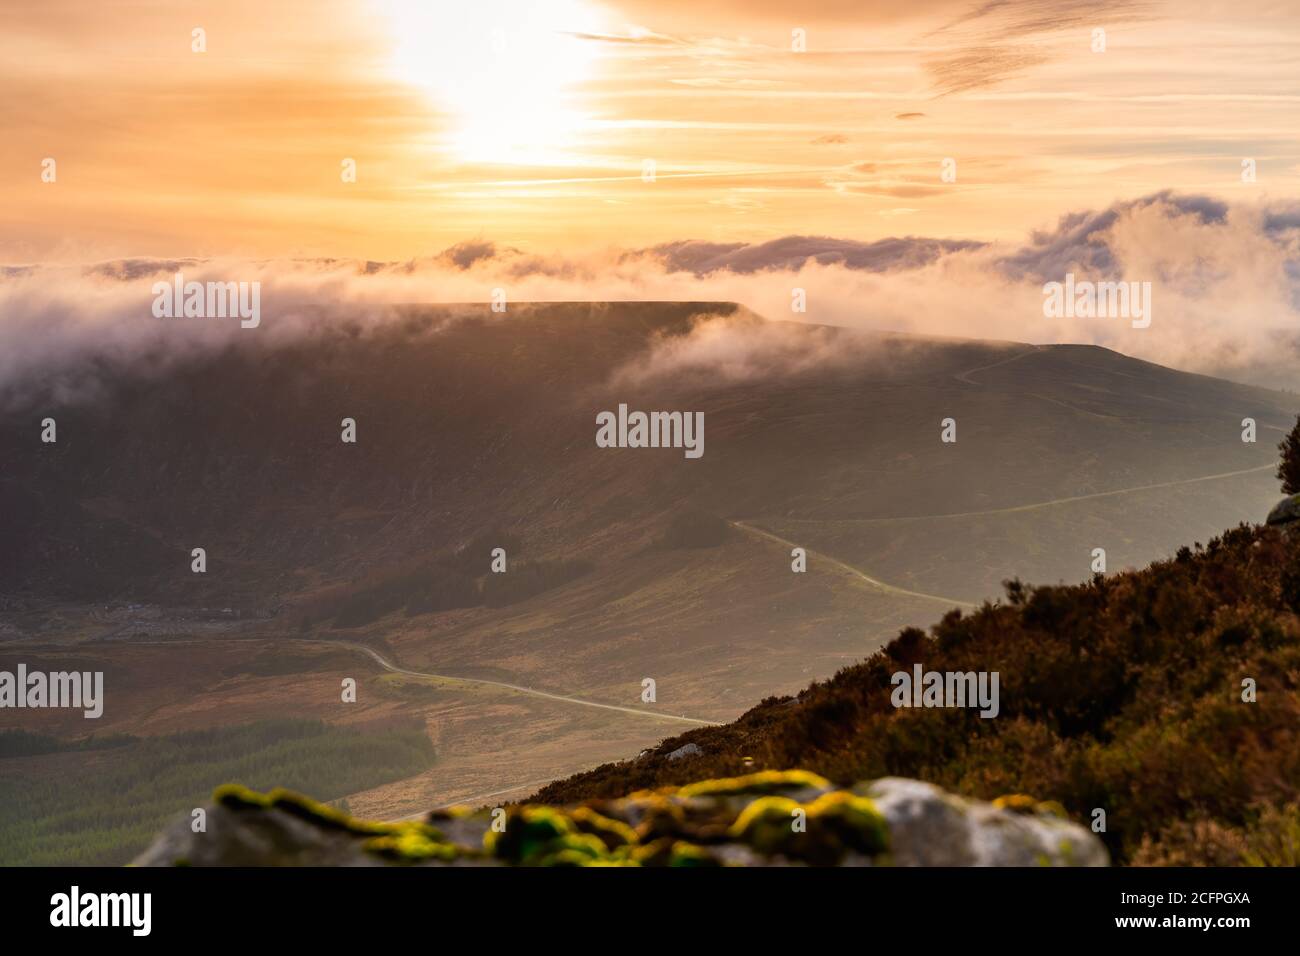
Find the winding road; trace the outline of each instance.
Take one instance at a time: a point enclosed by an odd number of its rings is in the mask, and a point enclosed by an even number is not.
[[[983,384],[973,380],[969,377],[974,373],[1001,366],[1041,351],[1039,347],[1033,346],[1028,349],[998,361],[954,374],[954,379],[964,383],[979,386]]]
[[[809,554],[815,554],[836,567],[880,590],[889,593],[940,602],[945,604],[973,608],[979,605],[949,597],[910,590],[883,582],[850,565],[831,556],[806,547],[767,531],[739,521],[731,521],[730,524],[743,531],[789,547],[801,547]]]
[[[370,647],[350,642],[323,640],[298,639],[305,643],[343,647],[365,654],[387,671],[408,676],[496,688],[545,699],[664,720],[701,726],[719,726],[719,722],[668,714],[644,709],[601,703],[565,695],[555,694],[505,682],[484,679],[468,678],[417,671],[397,666]]]
[[[1162,489],[1253,474],[1274,469],[1276,465],[1268,464],[1245,469],[1101,492],[1072,496],[1023,505],[969,512],[871,518],[806,519],[794,518],[782,518],[786,523],[809,524],[880,524],[893,522],[988,516],[1030,511],[1077,502],[1146,491]],[[732,520],[730,524],[740,530],[788,547],[803,547],[808,554],[817,553],[824,560],[855,577],[884,592],[969,608],[973,608],[979,605],[949,597],[905,589],[880,580],[838,559],[744,522]],[[1008,361],[1028,353],[1021,353]]]
[[[1030,511],[1076,502],[1218,480],[1262,472],[1276,469],[1276,464],[1268,464],[1250,468],[1196,477],[1060,498],[1023,505],[978,511],[869,518],[804,519],[796,518],[781,518],[789,523],[836,524],[871,524],[906,521],[987,516]]]

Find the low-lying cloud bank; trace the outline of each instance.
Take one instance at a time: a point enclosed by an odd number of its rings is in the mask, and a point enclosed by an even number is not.
[[[97,373],[131,362],[155,370],[199,351],[239,344],[274,345],[346,320],[364,325],[386,321],[396,303],[481,303],[485,315],[495,293],[509,304],[531,301],[734,300],[771,319],[972,338],[1096,344],[1182,369],[1247,378],[1255,368],[1300,367],[1294,353],[1278,347],[1300,339],[1300,203],[1226,202],[1215,198],[1162,193],[1068,216],[1019,244],[992,244],[910,237],[868,242],[796,235],[756,244],[681,241],[639,250],[613,249],[540,255],[484,241],[465,242],[430,258],[400,262],[321,260],[130,259],[84,266],[16,265],[0,267],[0,401],[10,402],[34,386],[60,400],[94,392]],[[1049,318],[1044,316],[1044,283],[1063,281],[1072,272],[1077,280],[1151,282],[1152,320],[1149,328],[1134,328],[1126,318]],[[172,283],[178,271],[187,281],[259,283],[261,316],[256,328],[242,328],[238,318],[160,318],[155,315],[156,283]],[[753,336],[753,329],[733,323],[734,335],[708,334],[706,352],[727,363],[728,340]]]

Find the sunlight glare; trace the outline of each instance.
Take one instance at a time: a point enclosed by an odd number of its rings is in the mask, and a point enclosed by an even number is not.
[[[453,117],[448,142],[457,157],[470,162],[551,164],[563,161],[562,151],[571,146],[586,117],[570,104],[573,88],[592,75],[595,44],[574,34],[599,32],[598,11],[584,0],[475,0],[461,5],[423,0],[390,0],[386,3],[394,34],[393,68],[398,79],[426,90]]]

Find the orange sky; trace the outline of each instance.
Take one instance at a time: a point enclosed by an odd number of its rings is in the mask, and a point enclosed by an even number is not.
[[[449,3],[402,0],[195,0],[7,0],[0,8],[0,202],[0,263],[191,255],[415,257],[479,236],[538,252],[576,246],[639,245],[684,238],[757,241],[795,233],[874,239],[894,234],[1013,239],[1070,211],[1170,188],[1236,198],[1295,197],[1300,191],[1300,11],[1293,3],[1235,2],[868,2],[495,0]],[[1256,160],[1258,182],[1242,183],[1241,159]],[[956,183],[940,179],[943,159],[956,160]],[[195,27],[206,31],[206,53],[190,50]],[[342,181],[341,162],[356,160],[357,182]],[[44,159],[56,160],[56,181],[42,182]],[[1092,51],[1094,28],[1105,29],[1105,52]],[[791,50],[795,30],[806,32],[806,52]]]

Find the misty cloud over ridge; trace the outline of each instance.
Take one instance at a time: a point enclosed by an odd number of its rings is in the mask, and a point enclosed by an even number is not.
[[[1119,277],[1124,265],[1105,238],[1122,216],[1157,206],[1166,217],[1188,216],[1201,224],[1224,224],[1229,206],[1220,200],[1202,196],[1183,196],[1162,192],[1135,201],[1115,204],[1103,210],[1071,213],[1061,218],[1054,229],[1034,232],[1029,243],[1014,253],[1000,258],[999,265],[1012,278],[1031,277],[1044,282],[1052,281],[1067,271],[1087,272],[1096,278],[1114,279]]]
[[[789,236],[761,243],[719,243],[685,240],[655,246],[643,253],[661,260],[669,272],[687,271],[702,276],[724,271],[742,274],[771,270],[797,271],[810,262],[825,266],[840,265],[849,269],[879,272],[924,266],[951,252],[980,248],[985,244],[979,242],[908,237],[883,239],[872,242],[809,236]]]
[[[1186,370],[1246,377],[1259,364],[1300,363],[1278,347],[1300,336],[1300,202],[1231,202],[1211,197],[1163,192],[1069,215],[1014,244],[910,236],[868,241],[792,235],[755,243],[720,243],[685,240],[642,249],[598,249],[535,253],[480,237],[426,258],[393,262],[328,259],[239,260],[141,257],[77,266],[18,263],[0,267],[0,403],[35,394],[57,399],[92,396],[101,379],[124,365],[156,372],[205,349],[268,346],[339,328],[365,329],[391,319],[399,303],[476,303],[484,316],[494,289],[504,289],[509,302],[665,300],[738,302],[769,319],[908,333],[1045,343],[1089,343]],[[151,286],[181,271],[189,281],[261,282],[262,322],[257,329],[241,329],[236,319],[155,319]],[[1153,322],[1148,329],[1133,329],[1124,318],[1044,318],[1042,284],[1060,281],[1071,271],[1079,279],[1152,282]],[[767,375],[780,368],[778,341],[767,338],[762,362],[741,361]],[[700,356],[726,364],[728,336],[707,334]],[[792,312],[792,289],[806,293],[807,312]],[[753,326],[730,323],[734,339],[753,338]],[[676,344],[672,363],[698,364]],[[800,367],[832,349],[799,352]]]

